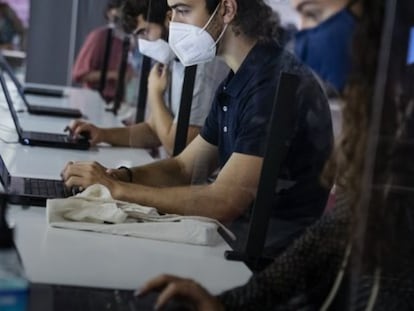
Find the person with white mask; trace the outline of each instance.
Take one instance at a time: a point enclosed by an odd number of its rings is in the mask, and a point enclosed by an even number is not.
[[[288,144],[287,156],[281,164],[278,185],[272,198],[272,210],[265,250],[265,255],[274,256],[284,249],[311,224],[320,217],[325,207],[330,187],[322,186],[319,177],[333,146],[333,138],[329,107],[324,92],[312,72],[295,57],[281,48],[273,39],[278,27],[277,18],[271,8],[262,0],[167,0],[172,12],[169,33],[169,44],[180,60],[186,65],[200,64],[211,60],[218,55],[232,70],[216,91],[210,112],[200,133],[178,156],[140,167],[109,169],[98,163],[78,162],[69,162],[61,173],[67,187],[75,186],[84,188],[97,183],[107,186],[113,198],[156,208],[163,213],[204,216],[216,219],[227,224],[242,244],[247,233],[252,204],[255,199],[259,183],[273,103],[281,72],[289,72],[297,75],[300,81],[297,95],[291,102],[298,107],[294,133]],[[219,168],[217,179],[209,184],[208,179]]]
[[[126,0],[122,8],[123,24],[126,31],[135,35],[138,40],[138,47],[141,54],[149,57],[153,60],[154,64],[148,78],[148,112],[146,120],[141,123],[122,128],[101,128],[81,120],[72,121],[70,128],[74,133],[89,132],[92,145],[102,142],[108,143],[114,146],[128,146],[138,148],[147,148],[151,149],[162,147],[160,151],[162,158],[172,154],[176,135],[177,125],[185,68],[183,64],[179,62],[174,53],[167,43],[168,37],[168,26],[171,13],[166,0],[151,1],[147,0]],[[228,73],[229,69],[220,59],[212,59],[209,63],[200,64],[197,68],[187,139],[187,143],[191,142],[198,134],[207,116],[210,109],[215,90]]]

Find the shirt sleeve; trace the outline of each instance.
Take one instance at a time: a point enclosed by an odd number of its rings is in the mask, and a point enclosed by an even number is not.
[[[246,285],[223,293],[218,297],[227,310],[270,310],[277,306],[288,303],[291,299],[314,291],[328,293],[335,279],[344,256],[349,234],[350,217],[349,204],[342,199],[331,213],[325,216],[306,231],[304,235],[300,238],[284,253],[262,272],[252,277]]]

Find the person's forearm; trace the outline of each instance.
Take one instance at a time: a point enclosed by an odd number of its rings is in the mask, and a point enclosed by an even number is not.
[[[82,82],[84,83],[88,82],[89,83],[96,83],[100,81],[101,77],[101,71],[99,70],[94,70],[84,75],[81,79]],[[117,72],[115,71],[108,71],[106,78],[108,80],[117,80]]]
[[[132,182],[138,184],[144,185],[152,187],[172,187],[177,186],[188,185],[191,181],[191,176],[188,176],[182,164],[175,158],[170,158],[164,160],[158,161],[142,166],[130,168],[132,175]]]
[[[153,148],[158,147],[160,143],[156,136],[146,122],[143,122],[132,126],[120,128],[116,128],[102,129],[103,141],[114,146],[121,146],[139,148]]]
[[[173,117],[166,107],[164,99],[163,94],[149,94],[149,100],[151,101],[152,115],[152,119],[151,126],[158,137],[161,143],[167,152],[167,153],[171,155],[173,151],[175,138],[175,131],[173,131]]]
[[[81,79],[82,82],[85,83],[95,83],[99,82],[101,75],[101,71],[95,71],[97,70],[93,71],[92,71],[84,75]]]
[[[157,208],[161,213],[175,214],[191,216],[200,216],[209,217],[224,222],[232,221],[244,212],[252,200],[251,193],[245,192],[238,193],[238,195],[231,195],[235,189],[222,188],[214,184],[199,186],[195,185],[176,187],[151,187],[137,184],[127,183],[118,183],[111,191],[114,198],[119,200],[138,203],[143,205]]]

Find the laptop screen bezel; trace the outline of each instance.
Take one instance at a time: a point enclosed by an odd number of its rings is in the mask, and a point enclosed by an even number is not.
[[[10,112],[18,135],[20,139],[22,138],[23,134],[23,130],[21,126],[18,118],[17,111],[15,110],[13,101],[11,98],[4,76],[4,69],[0,67],[0,83],[2,87],[4,96],[5,96],[8,107]]]

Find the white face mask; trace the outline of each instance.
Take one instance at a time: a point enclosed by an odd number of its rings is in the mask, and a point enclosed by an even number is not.
[[[205,30],[211,22],[217,12],[220,5],[219,4],[206,24],[203,28],[198,27],[193,25],[175,22],[170,22],[169,31],[169,45],[184,66],[190,66],[204,63],[213,60],[216,55],[216,48],[217,44],[224,34],[228,25],[226,24],[218,39],[215,41],[209,33]]]
[[[156,61],[163,64],[167,64],[175,58],[175,54],[171,49],[168,43],[164,40],[160,39],[153,41],[151,41],[139,38],[138,43],[140,53],[155,60]]]

